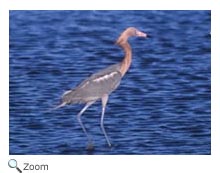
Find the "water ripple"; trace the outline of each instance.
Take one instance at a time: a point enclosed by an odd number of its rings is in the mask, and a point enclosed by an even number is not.
[[[10,11],[10,128],[10,154],[153,154],[210,154],[211,140],[210,109],[211,105],[210,60],[211,53],[210,34],[210,11],[200,11],[195,11]],[[130,42],[133,49],[133,61],[130,69],[123,79],[119,88],[110,97],[105,116],[105,126],[112,143],[113,147],[109,149],[100,128],[101,103],[97,102],[81,117],[89,133],[93,136],[95,147],[93,151],[86,151],[86,138],[76,119],[76,115],[83,106],[75,105],[52,111],[47,111],[58,104],[60,97],[64,91],[72,88],[85,78],[97,71],[121,60],[124,53],[114,44],[121,31],[129,26],[134,26],[148,33],[150,37],[146,39],[132,38]]]

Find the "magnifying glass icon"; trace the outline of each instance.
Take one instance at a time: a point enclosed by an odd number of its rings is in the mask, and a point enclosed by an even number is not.
[[[22,172],[17,166],[17,161],[14,159],[10,159],[8,162],[8,166],[11,168],[16,168],[19,173],[23,173]]]

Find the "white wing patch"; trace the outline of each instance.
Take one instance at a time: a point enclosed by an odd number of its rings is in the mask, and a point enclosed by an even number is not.
[[[83,88],[91,82],[87,81],[81,88]]]
[[[72,90],[67,90],[69,91],[65,91],[63,94],[63,96],[68,94],[72,92]]]
[[[98,82],[108,79],[112,77],[119,72],[112,72],[112,73],[105,75],[101,77],[97,78],[92,81],[97,82]]]

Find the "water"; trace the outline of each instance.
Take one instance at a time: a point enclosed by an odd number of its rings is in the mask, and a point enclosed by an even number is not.
[[[211,87],[210,78],[211,64],[210,11],[10,11],[10,140],[10,154],[67,154],[71,155],[78,154],[211,154],[211,109]],[[121,32],[129,26],[134,26],[150,35],[149,39],[133,38],[129,40],[133,49],[133,60],[130,70],[123,79],[119,88],[111,95],[106,109],[105,126],[113,147],[109,149],[100,128],[101,103],[97,102],[84,113],[82,119],[89,133],[93,136],[95,148],[92,152],[86,150],[87,139],[77,121],[76,115],[84,105],[75,105],[49,112],[47,110],[57,105],[63,92],[74,87],[81,81],[93,73],[107,66],[121,61],[123,57],[123,51],[113,44]]]

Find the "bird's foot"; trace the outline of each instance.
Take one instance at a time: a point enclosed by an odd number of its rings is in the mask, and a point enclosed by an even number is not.
[[[94,149],[93,143],[88,143],[87,148],[88,152],[89,151],[95,150]]]

